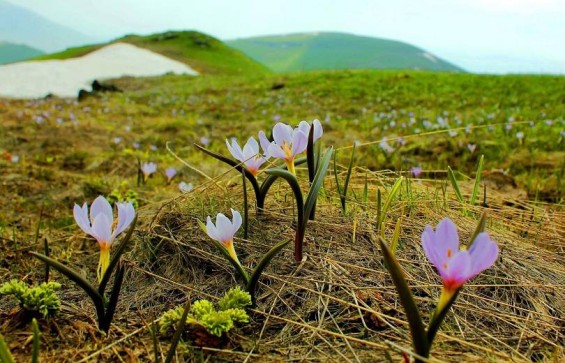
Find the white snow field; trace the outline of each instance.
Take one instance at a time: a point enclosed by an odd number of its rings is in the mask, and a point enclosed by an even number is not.
[[[0,97],[28,99],[39,98],[52,94],[61,97],[77,97],[79,89],[91,90],[91,83],[95,80],[101,80],[131,76],[138,77],[163,75],[167,73],[197,75],[197,72],[185,64],[148,50],[124,43],[116,43],[99,49],[82,57],[64,60],[27,61],[0,66]]]

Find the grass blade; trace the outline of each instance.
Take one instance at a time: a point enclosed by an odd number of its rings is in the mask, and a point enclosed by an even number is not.
[[[184,308],[183,314],[179,322],[176,330],[171,342],[171,345],[168,351],[167,355],[165,359],[165,363],[170,363],[174,357],[177,346],[186,325],[186,322],[190,308],[191,303],[189,299]]]
[[[460,203],[464,204],[464,200],[460,189],[457,180],[453,171],[449,165],[448,168],[448,176],[454,189],[456,196]]]
[[[137,222],[137,214],[136,214],[131,224],[125,237],[123,238],[110,262],[106,271],[100,282],[98,289],[99,294],[103,296],[107,285],[114,269],[118,263],[128,244],[131,238]]]
[[[44,282],[49,282],[50,272],[50,268],[49,264],[45,264],[45,269]],[[49,257],[50,252],[49,248],[48,239],[46,238],[44,238],[44,255],[48,257]]]
[[[380,247],[383,253],[384,260],[386,264],[400,298],[400,301],[405,311],[408,320],[413,344],[416,353],[424,357],[428,357],[429,353],[429,347],[425,329],[421,317],[421,315],[412,295],[403,273],[402,269],[394,256],[386,245],[385,241],[379,236],[378,239]]]
[[[37,363],[39,358],[40,344],[40,333],[37,321],[34,317],[32,320],[32,331],[33,337],[32,354],[31,363]],[[3,359],[2,362],[4,362]]]
[[[248,211],[249,207],[248,206],[248,197],[246,184],[246,180],[244,172],[242,172],[242,177],[243,199],[243,209],[244,213],[243,220],[243,224],[244,238],[247,239],[248,237]]]
[[[471,205],[475,205],[479,193],[480,183],[482,172],[484,164],[484,155],[481,155],[477,169],[473,191],[471,196],[470,203]]]
[[[397,250],[399,241],[401,225],[402,221],[402,217],[399,217],[397,221],[394,232],[392,238],[391,245],[390,249],[393,255],[395,255]]]
[[[14,359],[6,343],[2,334],[0,334],[0,362],[4,363],[15,363]]]
[[[321,187],[331,159],[333,149],[331,146],[325,153],[319,166],[315,177],[309,191],[304,207],[305,215],[309,216],[314,207],[319,191]],[[304,223],[304,229],[306,224]]]
[[[316,170],[316,162],[314,152],[314,143],[313,139],[314,131],[314,127],[312,124],[309,131],[307,148],[306,152],[307,156],[307,164],[309,180],[310,184],[313,182],[315,176]]]
[[[402,175],[395,183],[386,199],[382,208],[378,214],[381,217],[378,221],[379,229],[381,230],[381,234],[383,233],[383,229],[382,227],[388,211],[392,203],[392,201],[396,196],[401,186],[404,179]]]
[[[468,246],[471,246],[478,235],[479,234],[483,232],[484,232],[486,226],[487,212],[483,212],[483,213],[471,238]]]

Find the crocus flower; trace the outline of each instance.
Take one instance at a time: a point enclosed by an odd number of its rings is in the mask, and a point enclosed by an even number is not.
[[[460,250],[459,245],[459,239],[456,226],[448,217],[439,222],[435,231],[428,225],[425,229],[422,235],[422,242],[425,254],[434,265],[443,281],[443,290],[438,309],[445,305],[448,300],[468,281],[476,276],[483,271],[492,266],[497,258],[499,249],[496,243],[490,239],[489,235],[485,232],[479,233],[476,237],[471,247],[467,250]]]
[[[156,172],[157,168],[157,166],[155,163],[151,162],[147,163],[146,162],[141,164],[141,170],[144,176],[144,180],[146,181],[148,177],[152,174]]]
[[[468,144],[467,146],[468,150],[472,153],[474,152],[476,148],[476,144]]]
[[[228,219],[224,214],[218,213],[216,220],[216,224],[213,223],[210,216],[207,217],[206,231],[209,237],[221,243],[227,250],[231,257],[239,263],[233,244],[233,239],[235,234],[242,224],[242,217],[238,211],[231,209],[233,218],[233,222]]]
[[[410,171],[411,175],[416,178],[420,175],[422,171],[422,167],[418,165],[411,168]]]
[[[231,146],[229,141],[226,138],[226,144],[229,150],[233,157],[239,161],[243,162],[249,172],[255,176],[263,163],[267,161],[268,157],[263,156],[259,151],[259,145],[257,141],[252,137],[250,137],[247,142],[242,149],[239,145],[236,139],[232,139]]]
[[[118,235],[124,231],[132,222],[136,214],[132,202],[116,203],[118,213],[117,217],[117,221],[114,221],[113,210],[109,202],[102,196],[98,196],[91,205],[89,216],[87,202],[81,207],[75,203],[73,212],[75,220],[80,228],[86,233],[95,238],[99,244],[100,250],[100,258],[97,272],[99,281],[101,280],[108,267],[110,260],[110,249],[112,244]],[[116,228],[112,231],[113,225]]]
[[[167,182],[170,183],[173,178],[174,178],[177,173],[177,171],[174,167],[170,167],[165,170],[165,174],[167,178]]]
[[[191,183],[186,184],[188,183],[181,181],[178,186],[179,186],[179,190],[183,193],[187,193],[193,190],[193,184]]]

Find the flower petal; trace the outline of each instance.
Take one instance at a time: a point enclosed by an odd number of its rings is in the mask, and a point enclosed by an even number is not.
[[[264,132],[263,131],[259,131],[259,139],[262,150],[263,148],[263,153],[268,156],[268,150],[271,143],[267,138]]]
[[[220,239],[221,242],[232,240],[233,238],[232,228],[233,229],[232,223],[224,214],[220,213],[217,215],[216,222],[216,227],[218,231]]]
[[[456,225],[448,218],[444,218],[444,219],[440,221],[436,228],[435,237],[438,244],[437,251],[442,259],[445,257],[451,257],[459,251],[459,239]]]
[[[468,251],[459,251],[451,258],[447,264],[447,268],[440,268],[439,271],[441,276],[444,281],[444,285],[453,288],[457,288],[461,286],[469,280],[472,276],[472,264],[470,255]]]
[[[294,156],[301,153],[306,150],[307,145],[308,141],[308,135],[299,130],[298,130],[294,133],[292,141],[292,151],[291,149],[292,156]]]
[[[231,209],[232,214],[233,218],[232,229],[232,239],[242,224],[242,219],[241,215],[237,210]]]
[[[431,226],[427,225],[422,235],[422,244],[426,255],[431,262],[435,265],[438,270],[443,264],[446,260],[445,256],[440,253],[440,246],[436,238],[436,234]]]
[[[240,161],[244,161],[245,159],[243,155],[242,151],[239,145],[235,139],[232,139],[232,143],[231,146],[229,142],[226,138],[226,144],[228,148],[228,149],[234,158]]]
[[[113,241],[111,230],[112,226],[112,220],[108,219],[106,214],[100,213],[95,217],[92,225],[92,229],[93,235],[100,244],[105,243],[111,244]]]
[[[285,141],[289,144],[291,143],[293,131],[292,127],[288,125],[282,123],[278,123],[274,126],[273,131],[273,138],[276,143],[280,146],[282,146]]]
[[[132,203],[130,201],[125,203],[117,203],[118,215],[118,222],[115,230],[112,235],[112,239],[114,239],[121,233],[130,225],[134,218],[136,214]]]
[[[89,218],[88,217],[88,207],[86,203],[85,202],[81,208],[79,205],[75,204],[73,210],[73,214],[76,222],[81,229],[86,233],[90,235],[92,235],[92,231]]]
[[[211,218],[209,215],[207,218],[207,226],[206,224],[207,229],[206,231],[209,237],[213,239],[214,240],[221,242],[220,235],[216,227],[211,220]]]
[[[489,238],[489,233],[483,232],[478,234],[469,250],[469,255],[470,253],[472,264],[472,277],[473,277],[492,266],[498,257],[499,249],[497,244]]]
[[[113,221],[113,211],[112,207],[108,201],[104,197],[100,195],[94,201],[91,206],[90,215],[90,220],[92,221],[100,214],[104,214],[109,221]]]
[[[323,129],[321,124],[319,120],[317,119],[316,118],[313,122],[314,131],[313,140],[315,142],[322,137],[323,133]]]
[[[272,157],[282,159],[286,159],[287,157],[286,153],[282,149],[280,146],[273,142],[269,147],[267,153],[269,155]]]

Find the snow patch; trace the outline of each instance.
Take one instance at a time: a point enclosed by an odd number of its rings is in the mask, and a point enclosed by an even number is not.
[[[125,43],[116,43],[104,47],[81,57],[64,60],[28,61],[0,66],[0,97],[19,98],[40,98],[51,94],[61,97],[76,97],[80,89],[90,90],[92,81],[119,78],[125,76],[141,77],[162,75],[167,73],[197,75],[197,72],[185,64],[171,59],[157,53]]]

